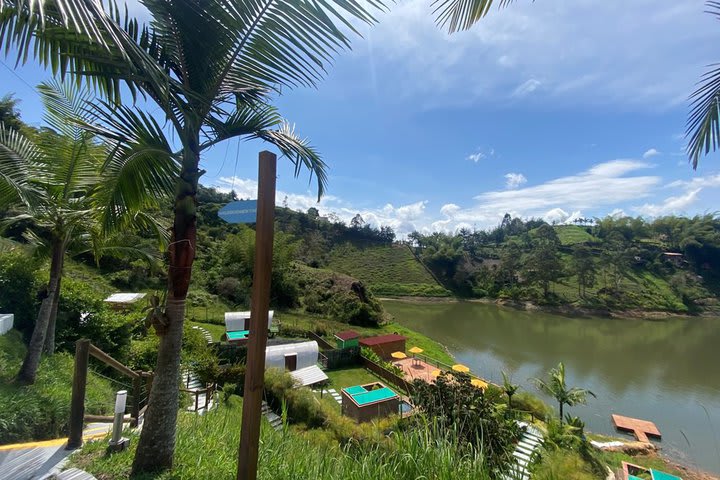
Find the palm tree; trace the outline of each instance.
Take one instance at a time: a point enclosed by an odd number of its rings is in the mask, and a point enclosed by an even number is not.
[[[100,245],[96,225],[99,199],[103,199],[104,189],[114,185],[123,169],[106,169],[106,174],[101,173],[103,162],[108,153],[91,133],[80,127],[79,122],[91,120],[91,113],[85,108],[91,92],[58,83],[43,83],[38,88],[45,110],[46,129],[36,132],[28,131],[27,135],[0,124],[0,208],[9,208],[11,213],[2,223],[8,225],[21,220],[32,223],[32,227],[25,232],[26,238],[37,246],[36,250],[47,253],[50,259],[50,274],[24,361],[18,374],[18,381],[28,384],[34,382],[43,349],[52,354],[55,346],[55,323],[61,286],[64,261],[69,248],[91,235],[95,237],[95,247]],[[146,200],[148,195],[139,195]]]
[[[504,371],[502,371],[503,382],[503,386],[502,388],[504,392],[508,397],[508,407],[512,409],[512,396],[516,394],[520,387],[519,385],[512,383],[510,379]]]
[[[563,423],[563,409],[564,405],[573,406],[579,404],[585,404],[588,395],[595,397],[595,394],[590,390],[574,387],[568,389],[565,379],[565,369],[564,365],[561,361],[557,367],[550,370],[547,381],[537,378],[530,379],[535,383],[537,388],[542,392],[555,398],[559,405],[559,414],[560,422]]]
[[[688,153],[694,169],[697,168],[700,157],[716,150],[720,145],[720,62],[709,65],[710,70],[703,75],[698,87],[690,96],[691,107],[687,122],[686,137],[689,137]],[[720,1],[708,1],[706,4],[708,8],[707,12],[716,17],[720,21]]]
[[[171,468],[175,442],[175,427],[178,405],[177,379],[186,299],[196,247],[196,217],[198,180],[205,172],[198,167],[203,150],[234,137],[262,139],[274,145],[295,164],[296,176],[304,166],[317,178],[318,198],[323,194],[326,181],[325,166],[318,153],[289,126],[270,103],[272,94],[284,87],[313,86],[322,78],[335,53],[350,46],[346,32],[357,32],[355,24],[376,22],[371,12],[386,9],[382,0],[144,0],[151,19],[147,27],[130,18],[123,19],[112,1],[105,12],[100,2],[81,0],[5,0],[0,22],[0,45],[16,47],[21,61],[30,54],[62,74],[70,72],[93,83],[113,102],[119,102],[121,84],[135,94],[138,90],[154,101],[173,130],[179,144],[180,169],[171,176],[175,184],[174,215],[169,252],[167,306],[155,329],[161,337],[151,397],[133,466],[133,472]],[[432,4],[439,23],[451,32],[466,29],[488,13],[493,0],[437,0]],[[151,118],[124,107],[104,118],[107,136],[123,146],[125,135],[110,131],[123,129],[123,117],[147,125],[145,138],[155,143],[164,141],[163,132],[150,127]],[[111,198],[107,205],[109,225],[120,204]],[[513,0],[497,0],[501,7]],[[151,167],[141,176],[148,177]]]

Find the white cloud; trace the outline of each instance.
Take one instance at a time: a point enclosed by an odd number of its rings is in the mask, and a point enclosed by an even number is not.
[[[515,189],[527,182],[526,178],[523,174],[519,173],[509,173],[504,176],[506,179],[506,187],[509,189]]]
[[[698,188],[697,189],[691,190],[680,196],[668,197],[660,204],[645,204],[639,207],[635,207],[634,210],[641,215],[651,217],[655,217],[673,214],[682,214],[686,212],[687,208],[695,202],[699,194],[702,189]]]
[[[704,13],[704,0],[686,0],[682,2],[647,0],[597,2],[593,0],[545,0],[541,2],[515,2],[505,9],[495,9],[469,31],[450,35],[436,26],[427,0],[400,0],[381,20],[380,25],[367,30],[366,41],[356,41],[353,55],[370,55],[369,63],[377,71],[378,87],[389,90],[390,98],[422,103],[427,107],[452,103],[465,106],[478,101],[502,102],[516,94],[537,102],[570,104],[579,101],[588,104],[657,110],[672,105],[683,104],[703,69],[715,57],[716,27],[712,17]],[[526,95],[541,90],[543,95]]]
[[[485,154],[481,152],[477,152],[473,154],[470,154],[466,159],[472,161],[476,163],[485,158]]]
[[[623,209],[615,208],[607,215],[613,218],[618,219],[623,218],[628,216]]]
[[[682,180],[678,180],[671,182],[666,186],[672,188],[678,187],[690,189],[700,188],[707,187],[720,187],[720,174],[716,174],[703,177],[695,177],[688,181]]]
[[[643,159],[648,159],[654,156],[656,156],[660,154],[661,152],[654,148],[649,148],[643,155]]]
[[[538,89],[542,84],[539,80],[533,79],[529,79],[518,86],[513,92],[511,96],[516,97],[523,97],[528,95],[532,93]]]
[[[455,204],[449,203],[451,204],[446,204],[441,207],[440,212],[442,214],[448,217],[453,218],[454,214],[461,210],[461,207]]]

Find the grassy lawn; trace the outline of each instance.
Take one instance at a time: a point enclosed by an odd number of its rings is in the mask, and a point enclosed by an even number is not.
[[[326,372],[330,380],[331,388],[338,390],[351,386],[365,384],[380,381],[380,379],[369,371],[361,367],[357,367],[351,368],[329,371]]]
[[[375,328],[369,327],[360,327],[298,312],[277,312],[276,318],[289,327],[299,328],[310,330],[321,328],[328,332],[325,339],[334,344],[333,334],[342,330],[353,329],[365,337],[396,333],[406,336],[408,340],[406,345],[408,349],[417,346],[423,349],[426,355],[445,363],[454,363],[453,357],[448,353],[443,345],[426,336],[393,322]]]
[[[220,325],[209,323],[200,322],[188,320],[188,324],[192,326],[198,326],[203,328],[209,331],[212,337],[214,342],[220,341],[221,336],[225,333],[225,329],[224,325]]]

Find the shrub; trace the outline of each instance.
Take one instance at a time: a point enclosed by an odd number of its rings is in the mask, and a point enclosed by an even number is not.
[[[532,413],[537,418],[543,420],[553,415],[553,409],[545,403],[542,399],[528,392],[522,391],[524,392],[519,392],[514,395],[512,401],[514,409]]]
[[[556,450],[544,453],[540,462],[534,467],[533,478],[540,480],[564,480],[568,479],[579,480],[592,480],[596,478],[588,466],[576,452],[563,450]]]
[[[24,337],[29,340],[34,324],[37,313],[38,304],[37,291],[38,284],[35,272],[40,267],[37,261],[19,251],[0,252],[0,313],[14,313],[14,327],[23,333]]]
[[[0,350],[0,406],[0,443],[10,443],[61,437],[67,434],[69,426],[71,390],[68,386],[72,384],[74,364],[73,358],[65,352],[42,358],[35,384],[27,386],[21,386],[13,383],[13,376],[19,370],[25,351],[19,332],[10,332],[3,337],[2,350]],[[87,414],[107,414],[111,412],[114,404],[114,392],[110,383],[91,372],[88,377],[85,401]]]
[[[483,452],[487,464],[494,470],[502,471],[507,465],[507,460],[514,444],[520,433],[517,424],[500,410],[485,395],[482,389],[473,386],[468,375],[451,373],[438,375],[434,385],[420,380],[414,380],[412,398],[413,403],[438,430],[437,435],[450,435],[458,439],[459,443],[470,446]]]

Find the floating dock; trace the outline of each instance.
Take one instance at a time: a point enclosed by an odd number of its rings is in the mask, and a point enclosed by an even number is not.
[[[649,442],[648,436],[656,437],[657,439],[661,439],[661,434],[656,425],[652,422],[614,414],[612,414],[612,420],[614,425],[617,429],[630,432],[634,434],[638,441],[645,442]]]

